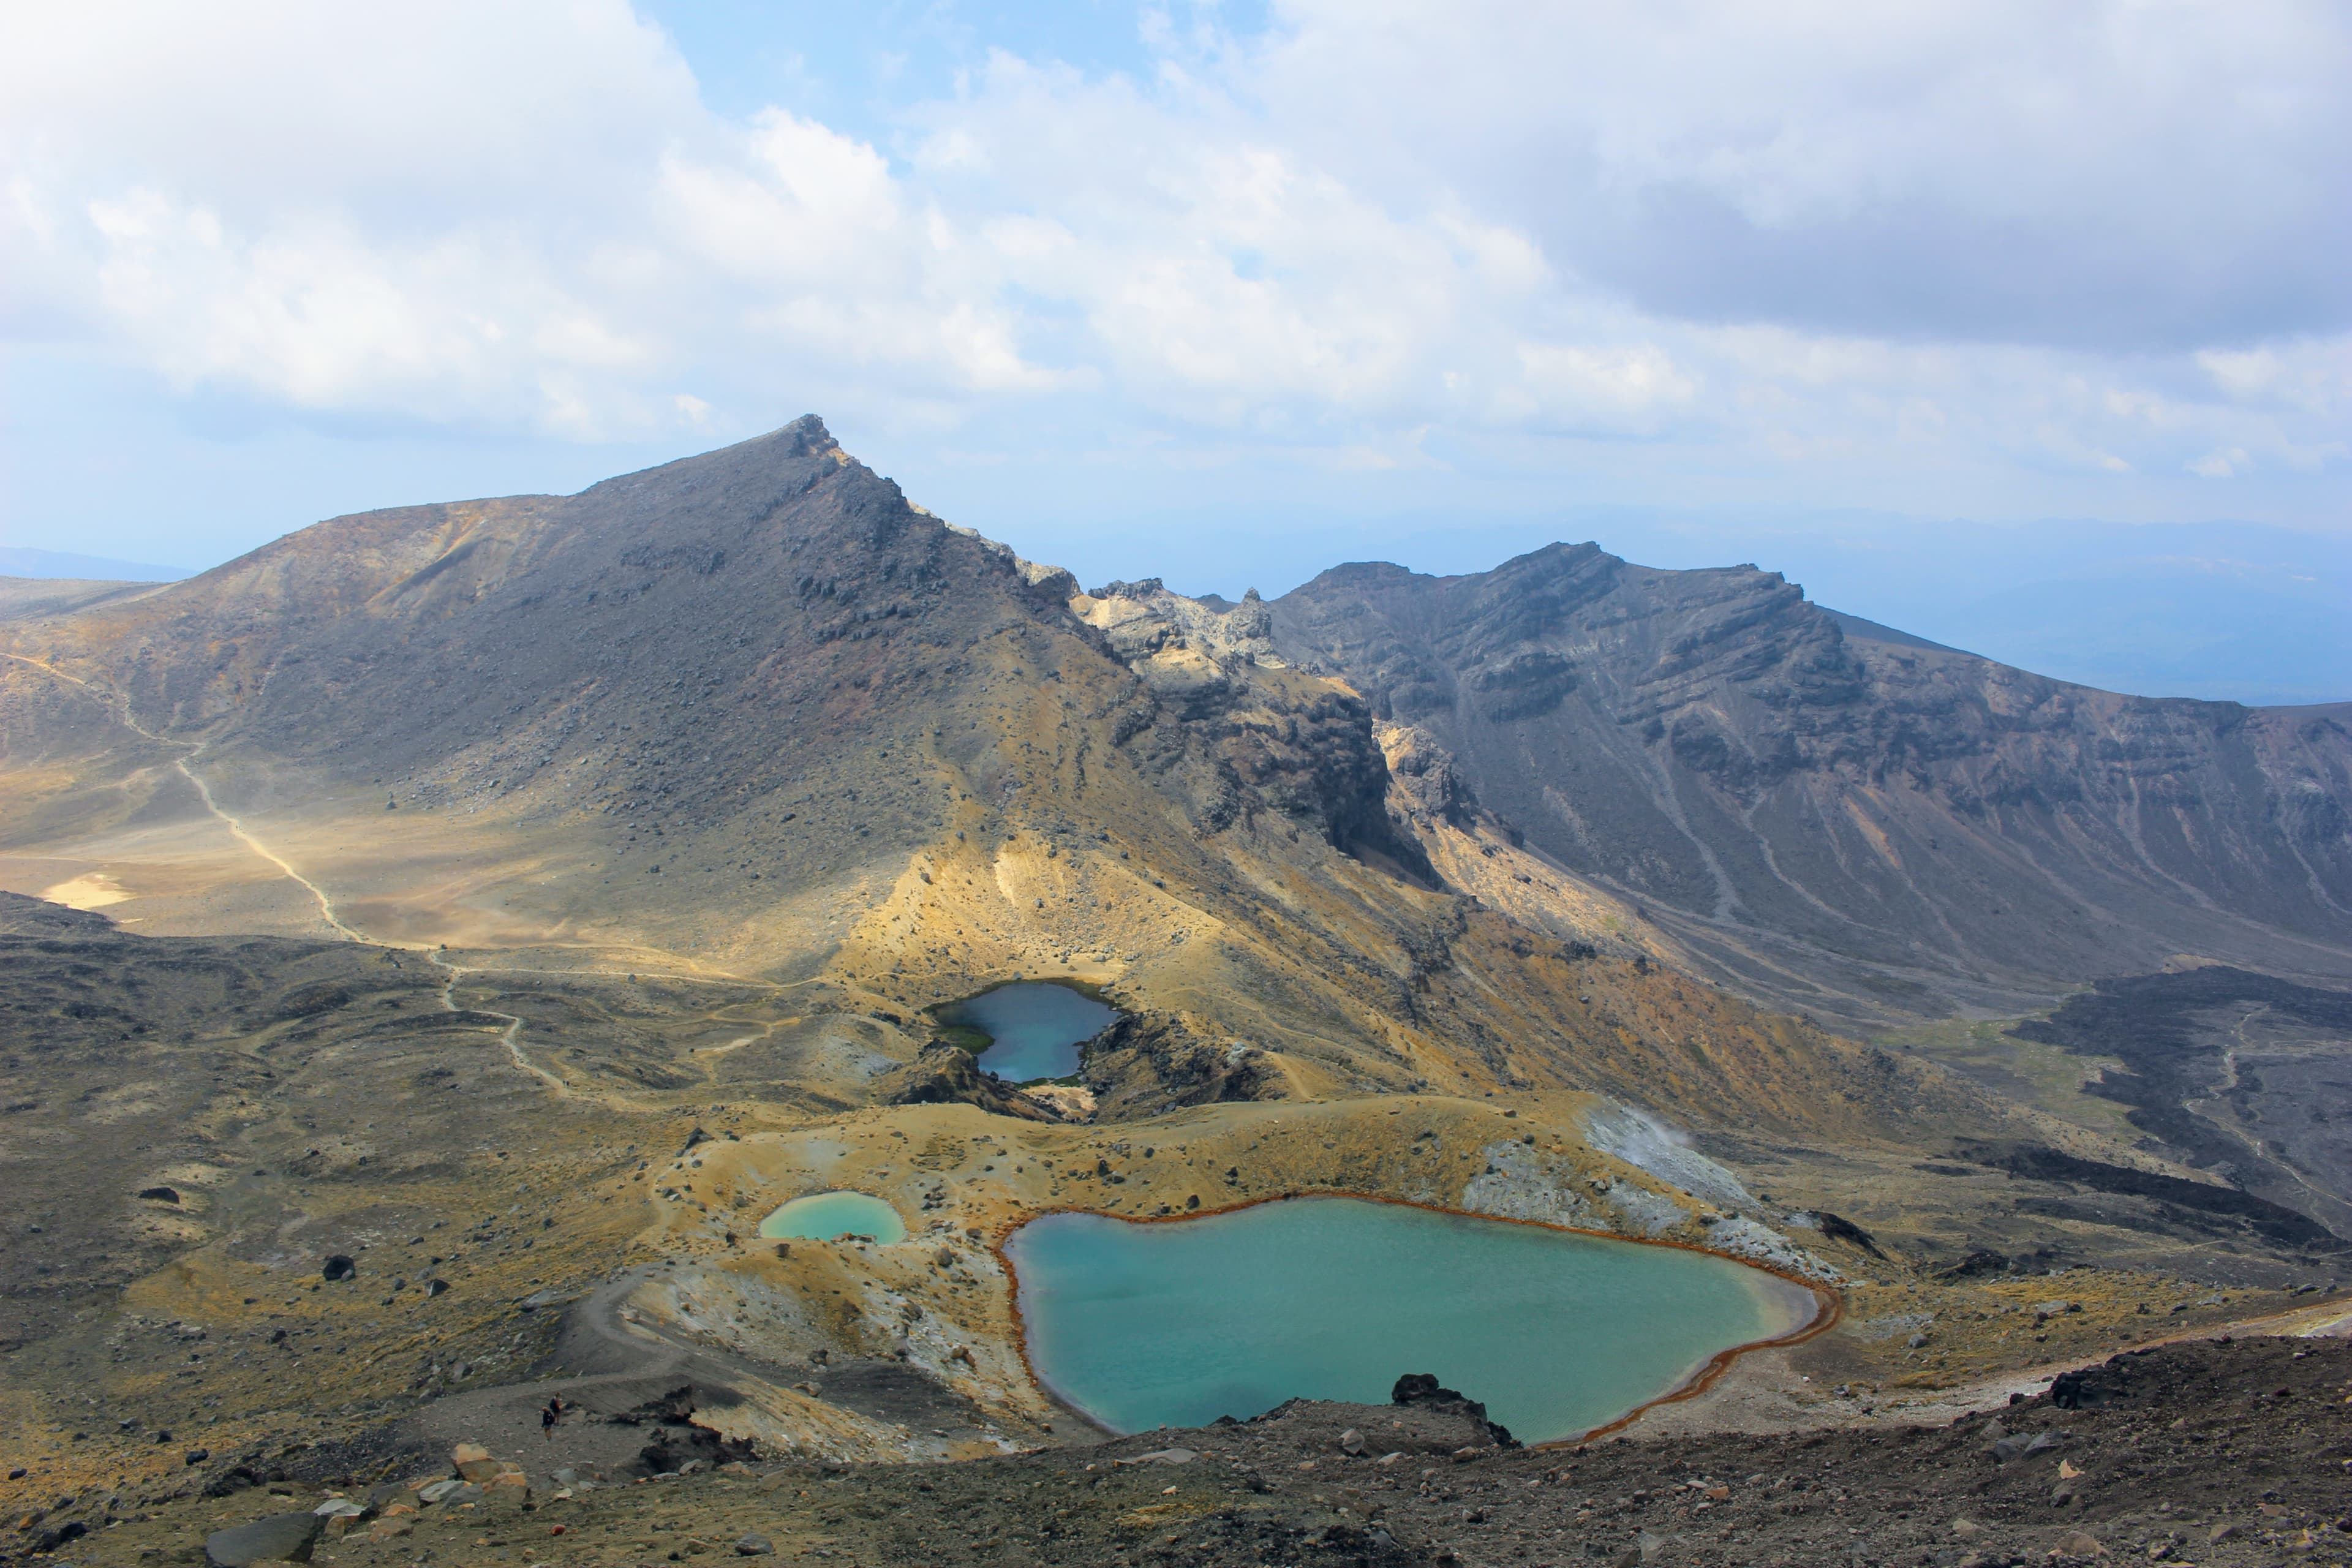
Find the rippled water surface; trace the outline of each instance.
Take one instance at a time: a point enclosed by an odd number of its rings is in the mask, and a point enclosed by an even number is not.
[[[1384,1404],[1401,1373],[1429,1373],[1478,1400],[1525,1442],[1587,1432],[1681,1384],[1719,1351],[1793,1331],[1814,1315],[1811,1292],[1770,1274],[1710,1255],[1355,1199],[1307,1197],[1187,1220],[1149,1224],[1077,1214],[1043,1215],[1008,1240],[1032,1364],[1060,1396],[1121,1433],[1255,1415],[1293,1396]]]

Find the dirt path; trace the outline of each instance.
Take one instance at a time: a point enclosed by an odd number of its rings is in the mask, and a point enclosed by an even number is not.
[[[2352,1339],[2352,1298],[2341,1294],[2308,1307],[2214,1324],[2005,1371],[1935,1393],[1861,1392],[1838,1397],[1796,1371],[1789,1352],[1770,1348],[1748,1353],[1704,1393],[1685,1401],[1654,1406],[1624,1430],[1642,1439],[1838,1429],[1892,1429],[1945,1425],[1964,1415],[2003,1408],[2015,1399],[2038,1397],[2063,1373],[2105,1363],[2114,1354],[2174,1345],[2259,1337]]]

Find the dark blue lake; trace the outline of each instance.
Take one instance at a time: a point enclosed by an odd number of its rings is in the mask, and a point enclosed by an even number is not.
[[[973,1028],[990,1037],[992,1045],[977,1058],[980,1066],[1015,1084],[1066,1077],[1078,1071],[1078,1046],[1118,1020],[1118,1011],[1065,985],[1045,982],[1022,982],[1004,985],[940,1011],[944,1022]]]

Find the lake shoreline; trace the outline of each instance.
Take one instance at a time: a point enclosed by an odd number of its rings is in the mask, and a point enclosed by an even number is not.
[[[1267,1194],[1217,1206],[1165,1215],[1125,1215],[1088,1206],[1065,1205],[1038,1209],[996,1229],[986,1244],[1007,1279],[1013,1347],[1033,1386],[1059,1409],[1066,1409],[1094,1429],[1114,1436],[1122,1436],[1055,1387],[1038,1369],[1030,1350],[1030,1326],[1023,1310],[1020,1274],[1008,1247],[1013,1237],[1028,1225],[1056,1215],[1085,1215],[1134,1225],[1165,1225],[1215,1217],[1297,1199],[1339,1198],[1579,1237],[1675,1250],[1729,1262],[1798,1289],[1814,1303],[1811,1315],[1792,1329],[1718,1350],[1666,1391],[1643,1400],[1611,1421],[1574,1435],[1526,1444],[1528,1449],[1571,1449],[1613,1436],[1660,1406],[1688,1400],[1704,1393],[1744,1357],[1759,1352],[1792,1347],[1829,1331],[1842,1321],[1846,1308],[1843,1295],[1828,1285],[1746,1258],[1688,1243],[1562,1225],[1549,1221],[1486,1214],[1446,1205],[1350,1190],[1318,1187]]]
[[[1108,998],[1104,986],[1070,978],[1023,978],[1003,981],[962,997],[931,1005],[923,1010],[939,1038],[970,1054],[977,1066],[1014,1088],[1079,1082],[1087,1047],[1103,1037],[1130,1016]]]

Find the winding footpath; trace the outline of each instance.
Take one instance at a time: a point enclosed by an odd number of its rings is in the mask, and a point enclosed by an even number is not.
[[[191,765],[191,760],[202,752],[204,744],[182,742],[147,729],[131,716],[127,696],[108,692],[89,681],[21,654],[0,655],[79,688],[101,700],[119,724],[152,742],[183,749],[172,765],[191,784],[206,811],[222,824],[235,840],[306,891],[315,903],[323,922],[341,938],[352,942],[417,952],[447,974],[439,997],[445,1010],[453,1014],[477,1014],[504,1022],[500,1041],[517,1068],[540,1079],[560,1096],[569,1098],[572,1089],[563,1079],[530,1060],[519,1041],[525,1021],[521,1016],[488,1008],[460,1005],[454,996],[455,987],[468,970],[446,960],[433,947],[377,941],[351,925],[337,913],[331,896],[218,804],[206,782]]]

